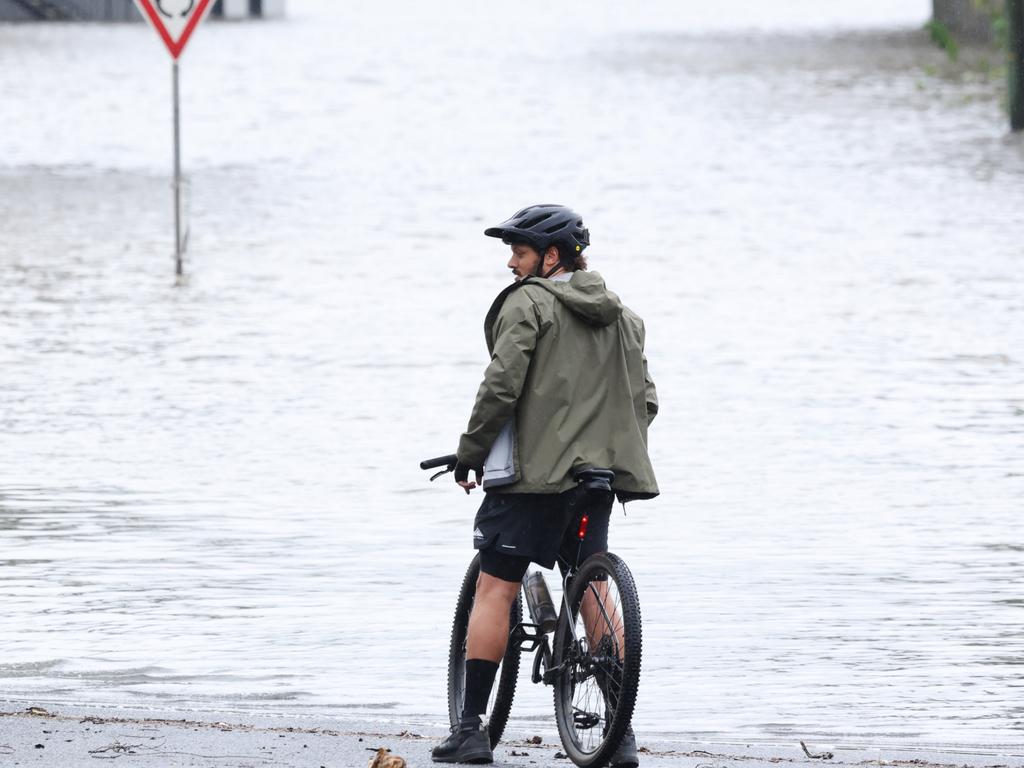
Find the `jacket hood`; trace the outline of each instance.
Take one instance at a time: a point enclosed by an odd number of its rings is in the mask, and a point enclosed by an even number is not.
[[[524,285],[539,287],[551,293],[571,311],[589,324],[597,326],[607,326],[617,321],[623,310],[623,306],[617,295],[606,288],[603,278],[596,272],[578,270],[572,273],[571,280],[561,281],[542,279],[529,279]]]

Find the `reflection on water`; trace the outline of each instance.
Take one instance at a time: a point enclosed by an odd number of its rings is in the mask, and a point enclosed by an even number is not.
[[[1024,304],[1019,264],[1021,141],[1007,137],[989,84],[925,75],[941,56],[908,31],[733,32],[652,3],[652,19],[589,16],[572,47],[554,26],[513,47],[493,43],[474,16],[409,44],[417,13],[387,20],[325,2],[302,5],[286,24],[210,25],[189,52],[184,75],[186,165],[192,176],[190,283],[172,286],[165,93],[151,84],[167,65],[147,30],[128,26],[0,26],[0,103],[23,111],[0,156],[0,365],[0,591],[6,619],[0,664],[6,695],[24,701],[263,709],[442,720],[447,630],[477,500],[426,482],[415,462],[453,448],[485,362],[479,320],[506,277],[503,252],[479,230],[528,201],[562,199],[585,211],[594,237],[592,264],[647,321],[649,357],[664,405],[650,437],[664,496],[615,518],[612,541],[637,574],[645,620],[645,662],[637,727],[701,738],[1024,747],[1019,690],[1024,559],[1019,520],[1024,494]],[[513,719],[524,726],[550,714],[549,691],[521,684]],[[870,26],[909,20],[871,3]],[[129,57],[148,78],[123,71]]]

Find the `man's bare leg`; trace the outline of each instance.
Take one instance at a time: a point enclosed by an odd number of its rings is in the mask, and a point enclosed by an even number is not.
[[[520,587],[520,582],[509,582],[485,573],[480,573],[477,583],[475,599],[468,626],[466,659],[482,659],[499,663],[505,654],[510,629],[509,624],[509,617],[511,606],[517,595]]]
[[[453,729],[450,737],[432,750],[431,757],[436,762],[492,762],[493,756],[488,735],[482,724],[489,695],[494,683],[498,667],[507,647],[509,631],[509,611],[520,587],[520,582],[509,582],[482,572],[477,581],[473,608],[469,619],[465,667],[465,684],[463,706],[459,724]]]

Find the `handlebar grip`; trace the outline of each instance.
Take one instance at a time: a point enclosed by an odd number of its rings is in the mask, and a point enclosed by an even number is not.
[[[445,466],[453,466],[457,461],[457,456],[452,454],[431,459],[425,460],[420,462],[420,468],[424,470]]]

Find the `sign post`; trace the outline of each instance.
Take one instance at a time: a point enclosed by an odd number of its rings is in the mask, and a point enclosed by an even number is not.
[[[182,233],[182,187],[180,145],[179,64],[179,59],[193,32],[213,6],[213,0],[134,0],[139,11],[161,38],[172,58],[173,137],[174,148],[173,181],[175,236],[175,255],[176,275],[180,278],[183,274],[183,254],[187,239]]]
[[[176,58],[172,62],[173,124],[174,163],[174,177],[173,182],[174,204],[175,242],[175,254],[176,276],[180,278],[183,273],[183,252],[181,230],[181,191],[180,130],[179,83],[179,66]]]

